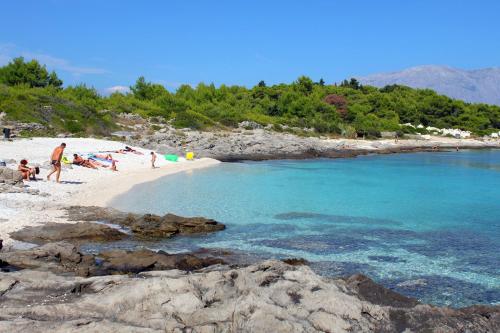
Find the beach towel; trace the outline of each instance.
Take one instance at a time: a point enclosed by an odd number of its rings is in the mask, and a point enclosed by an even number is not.
[[[178,156],[174,154],[166,154],[168,155],[164,155],[164,158],[168,161],[177,162],[178,160]]]
[[[62,163],[67,164],[72,164],[72,163],[68,158],[67,156],[63,156],[61,160]]]

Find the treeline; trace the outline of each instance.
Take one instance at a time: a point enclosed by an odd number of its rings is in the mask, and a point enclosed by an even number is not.
[[[310,78],[303,76],[292,83],[267,86],[263,80],[252,88],[201,83],[194,87],[182,85],[174,92],[167,91],[164,86],[146,81],[144,77],[140,77],[130,89],[130,94],[114,93],[109,96],[102,96],[94,88],[80,85],[63,88],[62,82],[54,72],[49,72],[35,60],[27,62],[18,57],[0,69],[0,110],[6,113],[8,119],[26,122],[38,122],[51,127],[54,132],[66,131],[80,133],[105,135],[117,128],[113,116],[119,113],[133,113],[169,122],[176,127],[187,127],[203,130],[218,128],[236,127],[241,121],[250,120],[264,125],[271,124],[276,131],[285,128],[314,129],[314,133],[337,135],[351,137],[362,135],[373,137],[379,136],[381,131],[415,131],[410,127],[400,127],[404,123],[442,128],[458,128],[471,131],[480,136],[500,129],[500,107],[483,104],[471,104],[448,98],[427,89],[415,89],[396,85],[379,88],[361,85],[355,79],[347,80],[338,85],[326,85],[323,80],[314,83]]]

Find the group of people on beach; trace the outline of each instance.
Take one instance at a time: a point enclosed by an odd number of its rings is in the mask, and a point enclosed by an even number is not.
[[[114,159],[110,152],[106,152],[105,154],[92,154],[89,158],[84,158],[77,154],[73,154],[73,161],[70,163],[75,165],[94,169],[98,169],[100,167],[107,168],[112,171],[118,171],[116,165],[117,160]],[[55,172],[56,182],[60,183],[60,176],[62,165],[64,151],[66,147],[66,143],[62,143],[54,149],[51,156],[51,165],[52,169],[47,176],[47,180],[50,181],[51,177]],[[40,171],[38,167],[29,167],[27,159],[22,159],[17,169],[22,173],[24,180],[37,180],[36,176]],[[112,152],[122,154],[131,153],[139,155],[143,155],[143,153],[131,148],[132,147],[124,146],[126,147]],[[156,168],[155,164],[157,156],[154,152],[151,152],[151,164],[152,168]],[[99,162],[99,160],[112,165],[109,165]]]

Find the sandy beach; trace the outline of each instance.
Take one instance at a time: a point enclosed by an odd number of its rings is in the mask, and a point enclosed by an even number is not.
[[[72,160],[73,153],[83,154],[123,149],[125,145],[120,142],[83,138],[35,138],[18,140],[11,142],[0,142],[0,159],[8,161],[12,159],[17,162],[24,158],[28,160],[29,165],[40,166],[41,170],[37,181],[24,182],[27,188],[40,190],[40,194],[34,195],[27,193],[0,193],[0,236],[6,249],[24,245],[11,239],[9,233],[27,226],[41,224],[49,222],[68,222],[62,215],[61,207],[76,204],[106,206],[112,198],[129,190],[136,184],[152,181],[161,177],[175,173],[207,167],[218,164],[218,161],[210,158],[203,158],[190,161],[180,158],[178,162],[166,161],[162,156],[158,155],[156,169],[151,169],[150,158],[150,150],[132,147],[144,155],[112,153],[114,159],[118,160],[117,165],[118,171],[114,172],[101,167],[97,170],[73,165],[63,166],[61,177],[61,184],[56,184],[54,174],[51,181],[46,181],[46,176],[50,169],[48,162],[53,149],[63,141],[68,145],[63,156],[67,156]],[[17,165],[11,162],[8,167],[15,169]]]

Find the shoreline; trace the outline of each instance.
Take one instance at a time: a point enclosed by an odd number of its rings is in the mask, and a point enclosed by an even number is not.
[[[173,168],[170,166],[163,166],[152,169],[143,169],[127,171],[121,173],[115,177],[104,179],[84,185],[81,192],[71,199],[68,205],[95,206],[108,207],[111,202],[117,197],[133,189],[134,186],[149,183],[166,176],[188,171],[211,167],[222,162],[211,158],[202,158],[197,160],[191,161],[181,162]],[[99,196],[94,195],[98,190]]]
[[[33,165],[39,165],[43,170],[39,176],[40,181],[25,183],[30,190],[39,191],[40,196],[27,193],[0,193],[0,239],[4,239],[4,246],[8,248],[15,245],[8,233],[29,226],[52,222],[63,223],[73,223],[64,216],[62,209],[71,205],[96,206],[109,206],[110,202],[118,196],[129,191],[136,185],[147,183],[168,175],[213,166],[221,162],[255,161],[285,159],[331,158],[347,158],[370,154],[405,153],[423,151],[437,152],[458,147],[462,149],[500,149],[500,140],[486,142],[473,139],[457,139],[438,137],[433,137],[429,140],[401,140],[396,143],[392,140],[352,140],[348,139],[306,140],[308,144],[321,142],[312,149],[307,145],[303,147],[297,144],[304,138],[293,137],[296,142],[289,148],[276,153],[277,146],[261,147],[257,154],[243,154],[244,150],[239,152],[229,151],[215,160],[216,154],[208,154],[207,150],[195,150],[197,160],[187,161],[180,157],[179,162],[170,162],[158,157],[156,169],[151,169],[148,155],[151,150],[161,151],[162,147],[156,149],[134,148],[144,154],[139,156],[130,154],[112,154],[118,161],[118,172],[112,172],[104,169],[95,170],[79,167],[64,168],[61,177],[63,184],[45,181],[45,176],[49,169],[48,158],[53,148],[64,141],[68,144],[67,156],[74,152],[82,154],[93,151],[111,151],[123,148],[127,143],[86,138],[40,138],[22,139],[11,142],[0,141],[0,159],[12,159],[18,161],[24,157]],[[8,167],[17,168],[16,163],[8,163]],[[290,139],[288,134],[281,137]],[[168,150],[163,153],[170,153],[174,150]]]
[[[171,162],[164,160],[158,153],[157,168],[152,169],[150,165],[149,150],[133,147],[144,155],[113,153],[113,158],[117,159],[118,172],[113,172],[104,168],[97,170],[71,165],[63,167],[61,174],[61,184],[56,183],[53,176],[51,181],[47,181],[45,177],[50,169],[48,159],[53,149],[63,141],[67,143],[66,156],[76,153],[83,154],[94,151],[112,151],[121,149],[126,145],[121,142],[82,138],[34,138],[17,140],[10,142],[0,141],[0,158],[7,161],[7,167],[17,170],[17,164],[13,162],[27,159],[30,165],[39,166],[41,170],[37,181],[24,182],[24,187],[16,189],[17,193],[5,192],[0,191],[0,237],[3,241],[4,249],[23,247],[27,245],[10,239],[9,234],[25,227],[38,225],[52,222],[61,223],[75,223],[68,220],[64,212],[64,208],[73,205],[91,205],[106,206],[113,198],[130,190],[135,185],[152,181],[167,175],[217,165],[219,161],[209,158],[201,158],[190,162],[180,157],[178,162]]]
[[[398,147],[375,150],[360,149],[360,150],[353,149],[349,150],[334,150],[323,152],[309,151],[295,155],[285,154],[282,155],[278,154],[268,155],[264,154],[258,155],[251,155],[227,156],[215,157],[217,161],[231,163],[235,162],[254,161],[287,160],[327,159],[348,158],[355,158],[359,156],[376,155],[401,154],[425,152],[433,153],[438,152],[452,152],[456,150],[456,147],[439,147],[435,149],[428,147],[416,147]],[[498,146],[463,146],[459,147],[459,150],[500,150],[500,145]]]

